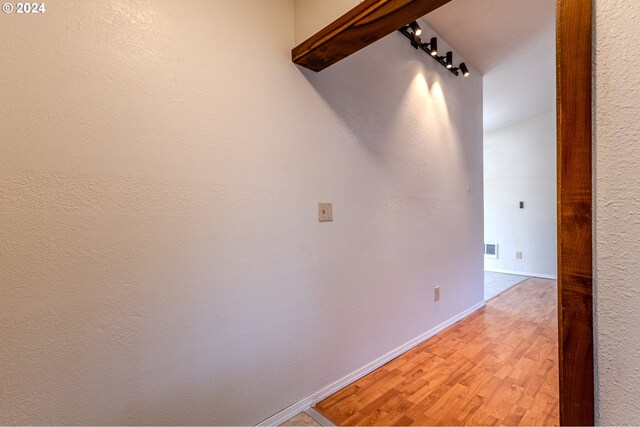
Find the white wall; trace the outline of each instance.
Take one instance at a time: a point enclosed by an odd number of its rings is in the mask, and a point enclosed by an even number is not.
[[[638,362],[640,355],[640,229],[639,215],[640,161],[640,75],[635,71],[640,64],[640,53],[637,48],[640,37],[640,3],[617,0],[595,0],[594,109],[595,113],[594,142],[595,196],[595,310],[597,422],[601,425],[640,425],[640,371]]]
[[[555,48],[556,44],[555,29],[555,0],[538,0],[534,2],[527,0],[498,0],[500,9],[508,2],[511,8],[524,8],[523,3],[530,3],[544,13],[545,19],[538,23],[537,31],[531,31],[528,38],[518,41],[512,50],[502,57],[496,58],[494,53],[488,56],[496,61],[484,75],[483,83],[484,89],[484,132],[492,132],[511,125],[514,125],[556,109],[556,63]],[[499,33],[501,38],[512,29],[504,29],[499,24],[492,22],[493,29],[488,31],[492,34]],[[521,25],[525,27],[531,25],[517,19],[523,16],[517,13],[512,25]],[[507,43],[499,43],[504,50]],[[487,49],[483,46],[480,50],[480,54]],[[486,0],[482,0],[479,5],[484,5]],[[505,8],[505,13],[513,12]],[[486,10],[493,11],[485,5]]]
[[[293,0],[295,13],[295,45],[298,45],[340,17],[363,1],[364,0]]]
[[[557,273],[556,240],[556,121],[555,112],[550,112],[484,135],[484,196],[485,242],[499,244],[499,255],[497,259],[485,258],[485,269],[489,270],[519,272],[523,274],[554,277]],[[523,259],[516,259],[516,251],[523,251]],[[519,208],[519,201],[524,201],[524,209]]]
[[[476,72],[468,79],[456,78],[410,46],[402,35],[396,33],[318,75],[300,70],[289,60],[294,41],[294,9],[292,0],[135,1],[47,1],[45,16],[2,15],[0,85],[0,339],[0,424],[254,424],[482,301],[482,155],[482,79]],[[316,218],[318,201],[333,201],[335,222],[320,224]],[[442,301],[433,303],[433,286],[442,286]]]

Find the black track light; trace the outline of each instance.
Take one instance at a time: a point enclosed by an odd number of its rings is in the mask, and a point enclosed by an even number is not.
[[[437,40],[439,40],[435,37],[433,37],[428,45],[430,55],[435,57],[438,53],[437,48],[438,50],[438,45]]]
[[[411,40],[411,45],[416,49],[420,48],[422,44],[422,42],[420,36],[414,34]]]
[[[462,72],[463,76],[466,77],[470,75],[469,69],[468,68],[464,62],[462,63],[461,63],[459,67],[461,72]]]
[[[423,43],[420,35],[422,31],[416,21],[411,23],[400,28],[398,31],[410,40],[412,46],[416,49],[422,50],[443,66],[447,68],[454,75],[459,76],[461,71],[465,77],[470,75],[469,70],[465,63],[461,63],[458,67],[453,67],[453,52],[449,51],[444,55],[438,57],[438,41],[437,37],[432,37],[429,43]]]
[[[413,21],[413,22],[409,24],[409,26],[415,36],[419,36],[422,34],[422,30],[416,21]]]
[[[460,64],[459,67],[454,68],[450,68],[450,71],[454,73],[455,75],[459,75],[459,72],[462,72],[463,76],[466,77],[470,75],[470,72],[468,68],[464,62]]]

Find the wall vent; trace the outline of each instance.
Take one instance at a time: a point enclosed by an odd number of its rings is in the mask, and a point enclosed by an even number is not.
[[[498,244],[494,243],[488,243],[484,245],[484,254],[485,258],[498,258]]]

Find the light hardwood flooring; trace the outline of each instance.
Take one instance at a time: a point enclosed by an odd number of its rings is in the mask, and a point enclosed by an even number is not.
[[[532,278],[523,282],[487,303],[484,308],[347,387],[317,404],[315,409],[337,425],[558,425],[558,370],[556,281]]]

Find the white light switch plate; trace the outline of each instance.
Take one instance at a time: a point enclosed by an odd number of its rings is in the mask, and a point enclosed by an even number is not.
[[[319,221],[322,222],[329,222],[333,221],[333,212],[332,203],[319,203],[318,207],[318,211]]]

